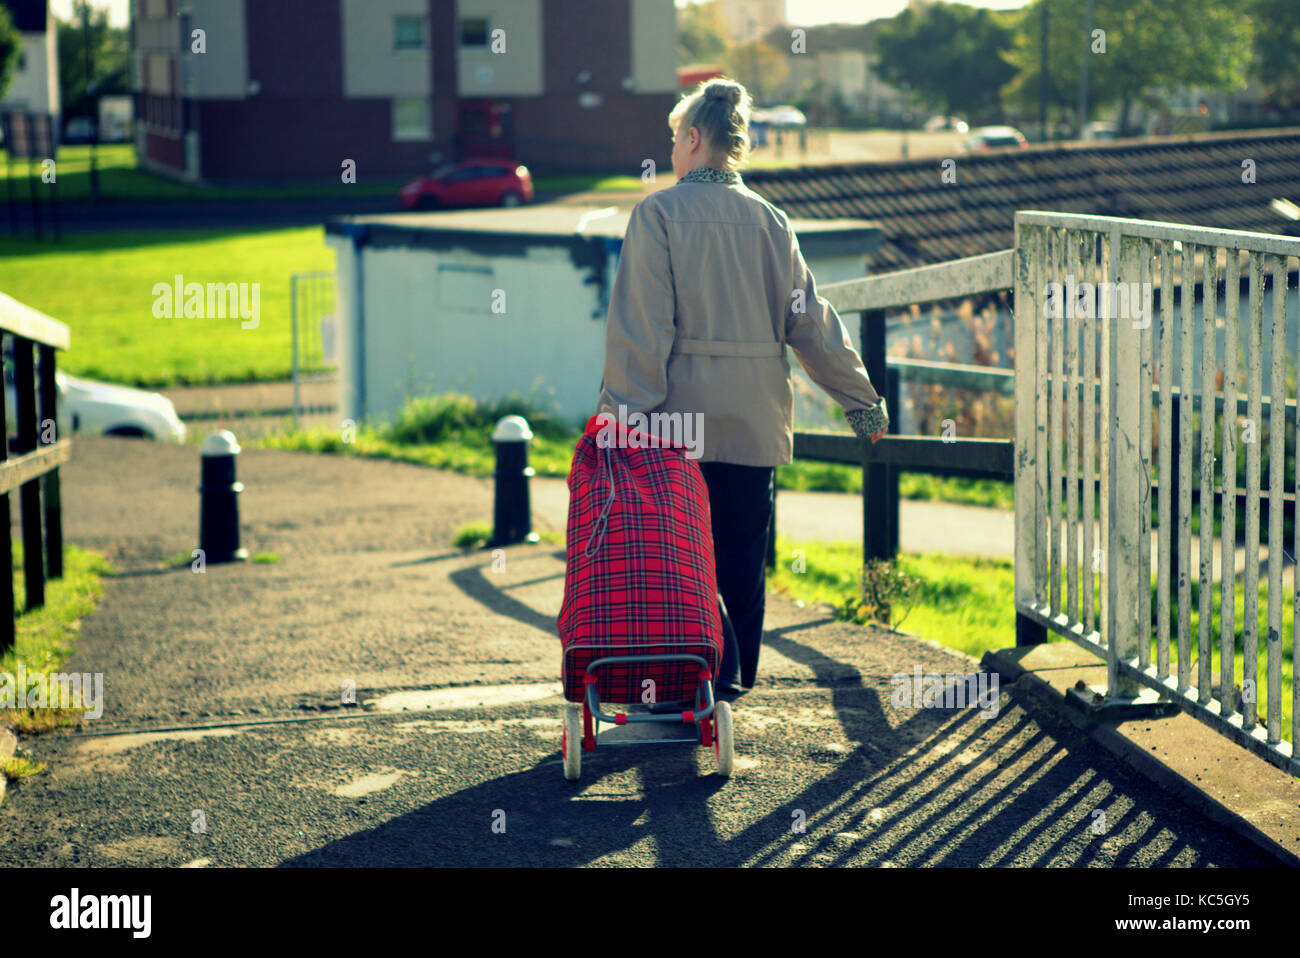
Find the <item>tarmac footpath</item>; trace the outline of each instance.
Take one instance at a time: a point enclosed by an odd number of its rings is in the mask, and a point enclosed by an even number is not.
[[[504,566],[489,552],[464,553],[448,546],[456,527],[491,516],[491,482],[406,464],[254,449],[240,454],[244,547],[279,561],[167,569],[161,560],[196,546],[198,457],[194,448],[93,437],[78,440],[63,476],[67,540],[105,552],[117,567],[67,669],[105,673],[105,715],[76,733],[24,737],[21,744],[48,769],[12,788],[0,809],[0,865],[183,866],[457,865],[834,866],[1267,866],[1275,861],[1140,775],[1015,682],[999,684],[995,708],[919,708],[897,691],[896,675],[978,673],[979,663],[920,638],[836,621],[826,606],[804,606],[770,592],[759,686],[735,704],[736,772],[729,780],[714,775],[712,751],[680,745],[609,748],[584,755],[582,781],[565,782],[560,761],[559,645],[554,623],[563,594],[564,554],[554,544],[522,545],[504,549]]]

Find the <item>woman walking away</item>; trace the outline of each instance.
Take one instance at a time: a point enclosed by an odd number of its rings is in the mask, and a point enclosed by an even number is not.
[[[705,81],[678,102],[669,116],[675,185],[644,197],[631,212],[608,310],[605,368],[597,410],[617,418],[637,412],[673,414],[657,422],[693,422],[704,432],[695,451],[708,488],[725,648],[716,686],[721,698],[732,698],[755,685],[765,605],[765,561],[773,502],[775,466],[793,462],[793,385],[784,346],[791,346],[809,377],[841,406],[857,436],[877,441],[887,432],[889,416],[837,312],[819,294],[786,214],[746,187],[737,171],[748,159],[751,99],[743,85],[725,78]]]

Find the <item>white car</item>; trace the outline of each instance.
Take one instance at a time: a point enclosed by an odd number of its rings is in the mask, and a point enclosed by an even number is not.
[[[177,416],[173,403],[159,393],[71,376],[61,371],[56,371],[57,392],[56,405],[61,434],[75,433],[145,438],[180,443],[185,441],[186,427]],[[16,395],[10,375],[6,375],[6,417],[10,436],[16,432]]]
[[[1095,141],[1102,140],[1116,140],[1118,133],[1117,125],[1113,122],[1103,121],[1095,121],[1085,125],[1082,131],[1081,138],[1085,140]]]
[[[966,152],[980,152],[1007,147],[1020,148],[1028,148],[1028,142],[1024,135],[1014,127],[1006,126],[989,126],[976,129],[963,145]]]
[[[186,427],[178,417],[173,402],[159,393],[71,376],[61,372],[56,373],[60,396],[72,421],[72,431],[98,435],[133,436],[182,443],[186,436]]]
[[[763,122],[773,127],[794,127],[805,126],[807,122],[805,114],[793,106],[789,105],[779,105],[774,107],[754,110],[751,115],[751,122]]]
[[[960,133],[968,133],[970,128],[966,121],[954,116],[935,115],[928,119],[923,127],[925,132],[937,132],[950,131]]]

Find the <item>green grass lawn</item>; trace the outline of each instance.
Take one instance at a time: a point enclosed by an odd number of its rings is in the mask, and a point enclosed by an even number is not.
[[[359,175],[356,183],[344,184],[341,178],[335,183],[257,184],[230,186],[213,186],[184,183],[137,168],[135,147],[131,144],[110,144],[97,147],[95,160],[99,178],[101,201],[244,200],[287,198],[309,198],[352,195],[397,197],[397,190],[412,177],[369,177]],[[59,202],[76,202],[90,200],[90,148],[87,144],[61,147],[56,167],[56,195]],[[16,197],[21,200],[28,198],[28,168],[26,160],[14,160],[12,168]],[[7,181],[11,174],[7,154],[0,150],[0,200],[7,200]],[[37,188],[47,188],[40,181],[41,167],[38,161],[33,167],[38,179]]]
[[[70,325],[73,346],[60,360],[68,373],[133,385],[151,387],[288,378],[291,370],[290,273],[334,268],[334,254],[324,243],[322,227],[253,231],[208,231],[84,234],[68,237],[60,244],[37,245],[0,236],[0,291]],[[188,282],[260,284],[260,317],[257,329],[243,329],[240,318],[155,318],[154,284],[171,283],[178,273]]]
[[[233,200],[294,199],[353,196],[391,196],[396,204],[399,187],[426,170],[412,170],[409,175],[372,177],[359,170],[357,183],[325,182],[215,186],[184,183],[137,168],[134,144],[110,144],[97,147],[95,158],[101,201]],[[59,202],[76,202],[90,200],[90,148],[87,144],[61,147],[56,167],[55,193]],[[534,176],[534,189],[546,193],[641,190],[644,186],[638,176],[587,174]],[[11,169],[6,152],[0,149],[0,202],[7,201],[9,177],[13,178],[16,199],[24,202],[29,198],[28,161],[15,159]],[[42,169],[38,161],[31,166],[37,178],[37,189],[49,189],[40,180]]]

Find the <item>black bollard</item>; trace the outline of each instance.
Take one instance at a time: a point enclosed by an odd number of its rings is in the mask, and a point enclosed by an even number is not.
[[[243,484],[236,481],[236,457],[241,450],[232,432],[223,430],[209,435],[201,445],[201,486],[199,549],[203,552],[205,564],[247,560],[248,552],[240,547],[240,534],[238,496],[243,490]]]
[[[525,419],[517,415],[502,417],[496,426],[492,436],[497,455],[495,479],[494,524],[493,536],[487,547],[494,547],[524,542],[535,543],[539,541],[538,533],[531,531],[530,503],[528,481],[535,471],[527,465],[527,443],[534,436]]]

